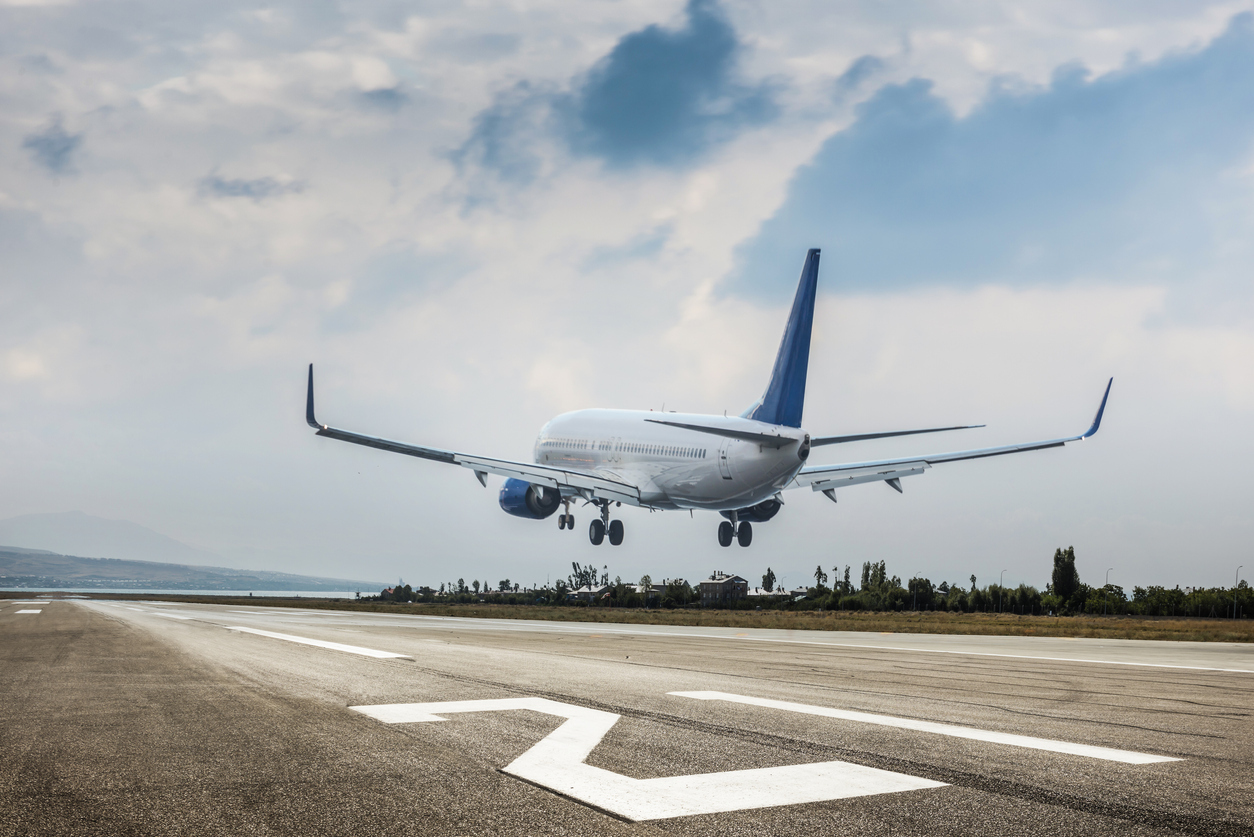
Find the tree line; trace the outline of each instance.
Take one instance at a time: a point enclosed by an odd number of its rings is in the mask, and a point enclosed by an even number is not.
[[[794,607],[809,609],[900,611],[1002,612],[1029,615],[1054,614],[1058,615],[1095,614],[1249,618],[1254,610],[1254,591],[1244,579],[1232,588],[1177,587],[1169,589],[1160,586],[1134,587],[1130,597],[1121,585],[1105,583],[1097,587],[1080,581],[1074,546],[1055,550],[1051,579],[1043,591],[1031,585],[1002,586],[999,582],[980,587],[976,575],[970,575],[968,584],[946,581],[935,584],[927,577],[914,577],[903,583],[897,575],[889,575],[884,561],[863,563],[859,585],[851,582],[851,567],[832,567],[834,582],[828,587],[829,576],[821,564],[814,571],[815,584]],[[769,567],[763,578],[763,589],[770,589],[776,577]]]
[[[885,561],[864,562],[855,584],[852,566],[815,567],[814,584],[799,594],[776,589],[778,578],[769,566],[762,578],[762,590],[775,596],[756,596],[718,606],[745,609],[873,611],[946,611],[960,613],[992,612],[1038,615],[1101,614],[1224,618],[1250,618],[1254,611],[1254,589],[1243,579],[1234,587],[1134,587],[1130,595],[1117,584],[1090,585],[1081,580],[1073,546],[1055,550],[1050,582],[1041,590],[1025,583],[1007,587],[995,582],[980,587],[975,574],[963,582],[914,577],[906,581],[888,571]],[[634,584],[609,575],[608,567],[574,564],[566,578],[527,588],[503,578],[492,586],[485,580],[443,582],[436,587],[399,584],[367,599],[379,601],[442,603],[475,603],[486,601],[506,604],[537,605],[577,604],[600,607],[701,607],[700,589],[681,579],[667,579],[655,586],[647,574]]]

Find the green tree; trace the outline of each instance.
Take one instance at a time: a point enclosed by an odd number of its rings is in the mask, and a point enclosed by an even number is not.
[[[822,588],[828,579],[828,577],[820,564],[816,569],[814,576],[816,580],[816,587]]]
[[[762,589],[769,593],[773,591],[776,578],[776,576],[768,565],[767,573],[762,576]]]
[[[480,583],[477,579],[472,582],[472,588],[475,594],[478,594],[480,587]]]
[[[971,591],[973,594],[976,590],[977,578],[976,574],[972,574],[969,579],[971,583]]]
[[[648,608],[648,603],[651,592],[652,584],[651,575],[645,574],[640,579],[639,585],[644,602],[644,606],[647,611]]]
[[[1066,601],[1070,599],[1079,591],[1081,582],[1078,572],[1075,566],[1075,557],[1074,548],[1070,546],[1064,551],[1060,548],[1056,550],[1054,557],[1054,566],[1052,574],[1052,592],[1062,600]]]

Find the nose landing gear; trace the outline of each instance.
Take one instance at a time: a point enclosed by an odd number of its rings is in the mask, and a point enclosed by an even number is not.
[[[570,513],[570,501],[564,498],[563,502],[564,510],[562,514],[558,516],[558,520],[559,530],[566,529],[573,531],[575,526],[575,520],[573,514]]]

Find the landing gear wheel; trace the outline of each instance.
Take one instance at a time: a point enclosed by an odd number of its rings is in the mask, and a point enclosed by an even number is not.
[[[566,514],[566,526],[569,530],[573,531],[575,527],[575,518],[573,514]]]
[[[740,547],[748,547],[752,541],[752,529],[751,525],[747,520],[739,524],[737,535],[737,540]]]
[[[725,520],[719,524],[718,533],[718,542],[721,547],[729,547],[734,537],[734,529],[730,521]]]
[[[624,526],[622,520],[614,520],[609,523],[608,534],[610,545],[617,546],[622,544],[624,536]]]
[[[602,521],[598,519],[594,519],[591,523],[589,529],[589,536],[590,540],[593,545],[600,545],[604,540],[606,532],[606,528]]]
[[[564,530],[566,527],[566,516],[567,515],[563,514],[559,516],[558,524],[559,522],[559,530]]]

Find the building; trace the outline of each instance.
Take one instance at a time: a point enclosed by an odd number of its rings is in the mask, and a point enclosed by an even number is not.
[[[593,586],[585,585],[567,593],[566,597],[568,601],[579,601],[592,603],[600,600],[613,588],[609,585],[595,585]]]
[[[727,606],[736,601],[746,598],[750,586],[747,580],[737,575],[728,575],[717,569],[709,579],[700,582],[701,606]]]

